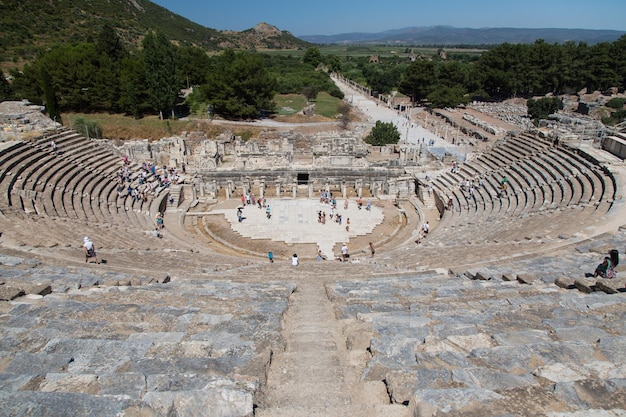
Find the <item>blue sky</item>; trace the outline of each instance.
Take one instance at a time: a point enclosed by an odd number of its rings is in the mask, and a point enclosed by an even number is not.
[[[471,28],[492,27],[609,29],[626,31],[626,0],[425,0],[264,0],[152,0],[153,2],[206,27],[221,30],[232,30],[239,31],[251,28],[262,21],[297,35],[328,35],[353,32],[377,32],[411,26],[445,25]]]

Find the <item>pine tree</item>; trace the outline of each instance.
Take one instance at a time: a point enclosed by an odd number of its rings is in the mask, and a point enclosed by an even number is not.
[[[163,111],[167,109],[173,109],[179,90],[179,84],[177,79],[176,64],[176,52],[175,48],[162,32],[158,32],[156,35],[150,31],[144,39],[143,44],[143,55],[145,67],[145,75],[147,87],[149,94],[149,100],[153,109],[159,113],[161,120],[163,119]]]
[[[60,113],[55,89],[50,76],[45,66],[41,66],[40,71],[41,80],[43,93],[44,93],[44,101],[48,115],[50,118],[59,123],[62,123],[61,115]]]

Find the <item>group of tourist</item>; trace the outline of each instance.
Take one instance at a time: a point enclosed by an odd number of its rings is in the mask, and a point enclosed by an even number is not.
[[[131,161],[126,155],[122,159],[123,164],[117,173],[117,192],[119,199],[129,195],[135,202],[148,201],[152,197],[157,195],[162,190],[179,181],[179,176],[176,168],[168,169],[165,164],[160,170],[154,164],[143,162],[139,171],[135,173],[131,171]]]
[[[253,193],[249,193],[245,192],[246,193],[242,194],[241,199],[242,206],[251,205],[257,205],[259,209],[260,209],[267,206],[267,202],[265,198],[264,197],[260,197],[256,198],[256,197]]]

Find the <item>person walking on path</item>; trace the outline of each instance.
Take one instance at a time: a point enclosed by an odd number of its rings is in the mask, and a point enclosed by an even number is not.
[[[273,257],[273,253],[274,252],[270,251],[268,253],[268,259],[270,263],[273,263],[274,262]]]
[[[373,243],[371,242],[369,242],[369,245],[371,253],[371,257],[373,258],[375,254],[375,248]]]

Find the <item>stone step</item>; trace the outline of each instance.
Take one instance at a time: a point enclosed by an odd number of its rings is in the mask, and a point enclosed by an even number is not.
[[[408,417],[413,416],[407,406],[393,404],[389,405],[357,405],[352,405],[321,407],[299,407],[297,406],[266,409],[257,409],[255,413],[255,417],[292,417],[296,416],[319,417]]]

